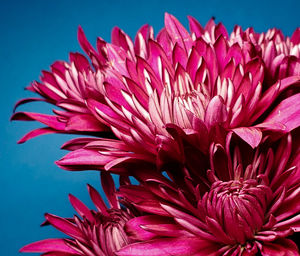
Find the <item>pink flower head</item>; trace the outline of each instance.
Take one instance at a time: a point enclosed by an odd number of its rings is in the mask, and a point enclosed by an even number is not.
[[[225,256],[234,255],[260,255],[265,256],[278,255],[299,255],[296,244],[287,237],[300,230],[299,199],[299,183],[300,179],[299,164],[299,148],[293,148],[291,135],[287,135],[278,142],[270,145],[266,140],[255,150],[244,144],[228,140],[226,148],[218,144],[214,144],[210,151],[210,163],[207,167],[200,165],[196,174],[185,169],[181,183],[176,180],[160,175],[136,174],[142,185],[136,186],[131,185],[121,186],[120,193],[139,209],[150,214],[129,220],[126,225],[126,229],[133,239],[140,241],[129,245],[121,249],[117,254],[122,256],[149,255],[177,255],[184,256],[221,255]],[[205,171],[207,175],[202,175]]]
[[[165,14],[165,26],[155,38],[152,27],[144,26],[138,31],[134,42],[119,27],[112,30],[112,44],[98,38],[95,50],[88,41],[79,27],[78,39],[89,60],[80,54],[70,54],[70,62],[57,62],[53,64],[51,72],[44,72],[40,82],[35,82],[28,89],[41,95],[43,99],[30,98],[20,101],[17,105],[36,100],[46,101],[63,109],[54,111],[54,115],[24,112],[14,113],[13,120],[36,120],[47,126],[27,134],[21,142],[38,135],[48,133],[72,133],[93,135],[97,137],[77,138],[64,144],[63,148],[72,151],[56,163],[66,170],[79,170],[94,169],[103,171],[102,185],[112,209],[107,209],[98,193],[90,186],[89,191],[98,211],[91,211],[75,197],[70,196],[70,201],[81,218],[66,219],[46,213],[46,221],[72,238],[66,239],[48,239],[25,246],[22,251],[41,252],[51,255],[161,255],[195,256],[208,255],[235,255],[250,256],[259,253],[263,256],[275,255],[279,250],[282,255],[299,255],[297,247],[288,237],[299,230],[299,167],[300,158],[299,145],[300,103],[299,40],[299,29],[289,38],[285,38],[279,30],[270,30],[265,34],[259,34],[250,29],[243,31],[237,26],[230,36],[224,26],[211,20],[204,28],[193,18],[189,17],[190,33],[173,15]],[[113,181],[107,170],[116,173],[134,176],[141,184],[135,186],[127,182],[121,186],[118,196],[122,196],[127,208],[120,207]],[[131,207],[139,210],[140,214],[131,211]]]
[[[190,18],[191,34],[171,15],[165,14],[165,26],[154,40],[149,34],[138,32],[137,39],[143,50],[136,51],[130,39],[123,31],[116,29],[113,33],[113,44],[106,43],[103,49],[107,54],[107,64],[103,72],[104,80],[97,85],[104,98],[104,103],[91,98],[86,100],[89,109],[97,119],[109,127],[119,140],[114,142],[114,146],[108,145],[106,140],[99,139],[91,144],[83,142],[79,151],[72,152],[57,163],[62,167],[69,170],[88,169],[103,169],[115,171],[126,162],[136,160],[156,164],[159,168],[172,159],[182,162],[182,145],[186,142],[206,155],[212,141],[224,145],[227,134],[232,131],[254,148],[258,146],[264,133],[288,133],[299,126],[300,109],[292,107],[300,101],[300,94],[296,92],[300,85],[299,75],[284,76],[272,85],[267,84],[264,78],[266,67],[265,59],[255,50],[256,46],[250,41],[239,43],[228,37],[228,33],[222,25],[215,25],[211,20],[204,30],[194,19]],[[85,160],[88,154],[96,161],[90,162]]]
[[[112,177],[107,173],[101,173],[101,178],[102,185],[110,206],[109,210],[100,195],[92,186],[88,185],[88,190],[91,198],[96,207],[97,211],[88,209],[81,201],[72,195],[69,196],[70,202],[80,217],[76,215],[72,218],[63,218],[50,214],[45,214],[47,224],[50,224],[70,237],[71,238],[52,239],[48,239],[32,243],[23,247],[20,252],[41,252],[45,255],[57,255],[61,256],[80,255],[114,256],[116,251],[128,244],[131,240],[126,234],[124,228],[125,223],[135,215],[129,208],[121,208],[121,207],[116,195],[115,186]]]

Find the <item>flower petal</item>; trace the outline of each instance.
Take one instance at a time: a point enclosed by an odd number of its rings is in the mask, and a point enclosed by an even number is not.
[[[275,256],[273,255],[280,256],[299,256],[299,252],[297,246],[292,240],[288,239],[279,239],[272,243],[264,243],[261,252],[262,256]]]
[[[26,245],[20,249],[20,252],[43,252],[56,251],[70,253],[78,254],[79,255],[77,252],[69,247],[64,240],[65,239],[47,239],[39,241]]]
[[[267,128],[272,129],[272,125],[277,123],[281,124],[285,126],[285,132],[289,132],[294,129],[300,126],[300,108],[298,107],[300,100],[300,93],[297,94],[292,96],[284,100],[280,103],[277,106],[272,112],[265,120],[262,124],[262,125],[266,123],[269,124],[264,127]]]
[[[239,127],[231,130],[236,134],[242,139],[250,145],[253,149],[257,147],[261,141],[262,137],[262,133],[259,129],[252,127]]]
[[[219,248],[215,244],[196,238],[181,237],[183,238],[175,238],[155,239],[148,242],[135,243],[127,246],[122,249],[116,253],[119,256],[163,256],[198,256],[217,255],[217,251]]]

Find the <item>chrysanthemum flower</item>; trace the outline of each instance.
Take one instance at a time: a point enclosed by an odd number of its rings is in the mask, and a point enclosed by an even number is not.
[[[186,140],[198,150],[206,154],[211,142],[225,143],[226,134],[232,131],[254,148],[260,143],[263,133],[277,132],[286,133],[298,127],[300,120],[300,109],[292,107],[300,101],[300,95],[297,91],[299,87],[299,76],[288,76],[265,88],[264,71],[266,65],[263,58],[257,54],[251,41],[239,44],[230,39],[224,27],[212,23],[202,32],[194,19],[190,19],[191,34],[171,15],[165,14],[165,27],[157,36],[156,40],[139,35],[144,46],[143,56],[137,55],[129,38],[119,29],[113,44],[106,44],[103,48],[107,54],[107,65],[104,72],[104,82],[97,85],[106,102],[102,103],[93,98],[86,99],[88,108],[100,121],[107,125],[120,140],[108,147],[107,142],[100,139],[68,155],[57,163],[62,167],[70,170],[92,168],[102,168],[109,169],[126,161],[144,160],[162,166],[168,157],[180,160],[181,150],[180,140]],[[170,128],[179,130],[180,139],[176,138]],[[86,161],[89,154],[95,161]],[[291,89],[287,96],[281,93]],[[102,73],[98,71],[95,75],[99,77]],[[107,162],[107,154],[112,158]],[[277,100],[276,105],[272,104]]]
[[[141,241],[127,246],[120,250],[117,254],[121,256],[149,255],[187,255],[191,256],[218,255],[230,256],[235,255],[261,255],[265,256],[280,255],[300,255],[296,244],[287,237],[300,230],[299,185],[300,178],[299,165],[299,144],[295,145],[298,149],[292,150],[292,135],[283,137],[278,143],[270,144],[267,139],[255,151],[244,144],[230,142],[228,138],[226,149],[218,143],[211,146],[210,153],[210,164],[204,176],[204,166],[198,166],[198,173],[189,172],[188,168],[184,168],[184,177],[180,183],[164,176],[142,173],[136,175],[143,185],[135,186],[131,185],[121,186],[120,193],[139,209],[150,214],[129,220],[126,225],[126,230],[132,238]]]
[[[124,226],[127,221],[135,216],[136,212],[131,211],[134,209],[121,207],[116,195],[115,185],[111,176],[107,173],[101,173],[101,183],[108,200],[110,208],[108,208],[99,194],[92,186],[88,185],[88,190],[91,198],[97,210],[91,210],[78,199],[72,195],[69,196],[70,202],[80,217],[76,215],[72,218],[63,218],[50,214],[45,214],[46,222],[70,237],[71,238],[52,239],[48,239],[32,243],[23,247],[20,252],[40,252],[44,255],[68,256],[73,255],[114,256],[116,251],[128,244],[131,240],[124,231]]]
[[[78,138],[64,144],[63,148],[72,151],[57,163],[61,167],[70,170],[100,169],[134,176],[142,184],[121,186],[120,193],[126,201],[147,215],[135,217],[133,213],[120,208],[111,178],[105,173],[107,184],[103,183],[104,190],[114,210],[107,210],[98,194],[90,187],[90,194],[99,212],[92,211],[71,195],[71,203],[82,218],[65,219],[52,215],[46,214],[48,222],[71,237],[67,239],[44,240],[24,247],[22,251],[34,251],[57,255],[165,255],[254,255],[258,253],[264,256],[273,255],[278,251],[283,255],[298,255],[297,246],[287,237],[299,230],[299,138],[300,110],[297,106],[300,101],[299,42],[299,29],[289,38],[285,38],[279,30],[271,30],[265,34],[257,34],[251,28],[243,32],[238,26],[230,36],[222,24],[216,25],[212,19],[203,29],[194,18],[189,18],[190,34],[173,15],[165,14],[165,26],[155,38],[152,27],[143,26],[138,32],[134,43],[119,27],[112,31],[112,43],[108,43],[99,38],[95,50],[79,28],[78,39],[91,63],[80,54],[71,54],[70,62],[55,62],[51,72],[44,72],[41,83],[35,82],[29,89],[41,95],[45,101],[61,107],[63,111],[54,110],[55,116],[24,112],[18,112],[13,116],[13,120],[34,120],[44,123],[47,127],[33,131],[24,137],[21,142],[38,135],[51,132],[95,135],[100,137]],[[30,98],[19,102],[18,105],[38,99]],[[163,176],[162,171],[166,171],[168,177]]]
[[[171,15],[165,14],[165,26],[154,39],[152,27],[143,26],[138,32],[134,43],[123,31],[117,28],[113,29],[111,45],[98,38],[96,50],[90,45],[80,27],[78,35],[80,44],[90,58],[92,65],[80,54],[70,54],[70,62],[56,62],[52,67],[52,72],[44,72],[41,83],[35,81],[29,89],[40,94],[47,101],[64,109],[65,111],[55,110],[55,116],[35,113],[19,112],[13,116],[13,120],[36,120],[49,126],[29,132],[20,142],[38,135],[52,132],[90,134],[96,135],[104,131],[112,131],[119,140],[115,142],[113,147],[107,147],[107,140],[94,140],[98,147],[88,146],[89,150],[84,149],[70,154],[58,163],[65,169],[79,169],[86,168],[86,164],[82,164],[81,156],[93,158],[101,147],[103,152],[109,152],[112,159],[99,154],[96,163],[89,162],[90,168],[108,167],[112,168],[114,164],[122,162],[119,156],[125,161],[136,159],[158,163],[163,162],[158,152],[163,148],[173,148],[168,154],[173,155],[180,153],[180,146],[167,127],[171,124],[176,125],[189,140],[193,140],[204,153],[208,150],[211,141],[224,143],[226,135],[229,131],[233,131],[255,149],[262,137],[262,132],[275,131],[285,133],[291,131],[299,125],[299,108],[292,107],[300,101],[300,95],[296,89],[299,85],[298,66],[294,65],[294,72],[288,72],[272,85],[265,86],[265,69],[273,59],[268,49],[278,43],[279,38],[289,47],[284,56],[294,58],[288,54],[298,54],[299,42],[298,29],[291,39],[268,35],[259,37],[252,31],[243,33],[237,28],[230,38],[223,24],[216,25],[212,19],[204,29],[194,18],[189,18],[191,34]],[[276,106],[272,105],[284,91],[292,88],[292,93],[280,99]],[[91,140],[84,139],[70,148],[79,148]],[[18,103],[18,105],[37,99],[29,98]],[[285,47],[278,46],[278,56],[282,56],[280,49]],[[257,50],[259,46],[263,54]]]

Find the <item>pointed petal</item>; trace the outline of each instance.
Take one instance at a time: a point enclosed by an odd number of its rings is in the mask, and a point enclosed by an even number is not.
[[[96,207],[98,211],[104,215],[108,215],[107,211],[107,207],[102,198],[98,192],[95,188],[88,184],[88,189],[91,199]]]
[[[74,208],[79,214],[82,218],[84,217],[88,219],[90,222],[94,222],[95,220],[95,219],[91,212],[89,208],[78,199],[74,196],[71,194],[69,194],[69,199],[71,203]]]
[[[11,118],[11,120],[30,121],[37,121],[42,123],[54,129],[59,130],[64,130],[65,128],[65,123],[61,122],[59,122],[57,116],[29,112],[16,112]]]
[[[43,252],[56,251],[69,253],[73,253],[77,255],[77,252],[69,247],[65,242],[64,239],[47,239],[39,241],[26,245],[20,249],[20,252]]]
[[[15,112],[15,111],[19,106],[30,102],[39,101],[46,101],[45,99],[39,98],[26,98],[21,100],[20,100],[16,103],[14,107],[13,112]]]
[[[190,31],[196,35],[196,37],[200,37],[203,34],[204,30],[202,26],[200,24],[194,17],[190,16],[188,16]]]
[[[204,120],[205,120],[205,124],[207,125],[208,129],[215,125],[220,124],[226,121],[227,119],[227,114],[228,116],[226,109],[223,99],[219,96],[216,96],[212,98],[207,107]]]
[[[167,31],[169,35],[172,39],[174,43],[178,43],[180,47],[181,47],[188,53],[191,48],[192,44],[193,43],[189,33],[188,32],[178,20],[173,16],[167,13],[165,15],[165,26]]]
[[[43,128],[39,128],[31,131],[22,137],[18,142],[20,144],[26,142],[28,140],[38,136],[47,134],[58,133],[57,131],[51,128],[45,127]]]
[[[231,130],[236,134],[242,139],[249,144],[252,148],[256,148],[259,144],[262,138],[262,133],[259,129],[252,127],[239,127]]]
[[[83,235],[78,227],[66,219],[62,218],[52,214],[47,214],[49,213],[45,214],[46,219],[56,228],[62,232],[76,239],[82,240],[83,239],[82,235]]]
[[[117,199],[115,185],[112,177],[109,173],[105,172],[101,172],[101,181],[102,187],[107,198],[111,208],[120,209],[120,205]]]
[[[78,39],[79,43],[82,48],[86,53],[86,54],[90,56],[90,53],[94,53],[92,54],[96,55],[96,52],[93,47],[88,41],[81,26],[79,26],[78,29]]]

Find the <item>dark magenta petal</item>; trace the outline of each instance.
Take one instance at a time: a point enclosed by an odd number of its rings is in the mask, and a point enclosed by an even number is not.
[[[293,256],[298,256],[299,254],[299,252],[297,246],[292,240],[288,239],[279,239],[273,243],[267,243],[263,244],[262,251],[261,249],[262,256],[268,256],[281,255],[286,256],[284,255]]]

